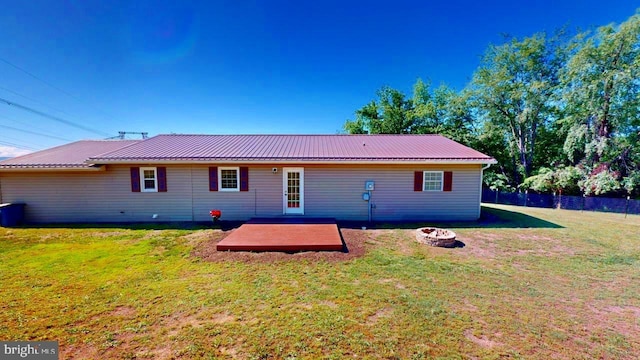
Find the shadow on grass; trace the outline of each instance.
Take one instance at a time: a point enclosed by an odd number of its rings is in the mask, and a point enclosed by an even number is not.
[[[429,222],[381,222],[377,223],[355,222],[339,222],[339,227],[350,228],[359,228],[364,227],[374,229],[414,229],[427,226],[446,228],[563,228],[563,226],[542,219],[518,212],[487,207],[482,207],[480,219],[476,221],[445,221],[439,222],[435,221]]]
[[[463,242],[459,240],[455,240],[455,242],[451,245],[445,246],[441,246],[439,247],[448,248],[462,248],[466,246],[467,245]]]
[[[365,221],[338,221],[338,227],[356,229],[362,228],[377,229],[413,229],[426,226],[454,228],[564,228],[557,224],[519,212],[493,208],[483,206],[480,219],[476,221],[422,222],[409,221],[387,222],[379,222],[369,223]],[[142,230],[193,230],[216,229],[227,231],[237,228],[246,222],[238,221],[219,221],[215,223],[209,222],[172,222],[140,223],[66,223],[44,224],[27,224],[18,227],[23,228],[58,228],[81,229],[119,229]],[[301,218],[301,223],[314,223],[312,219]],[[288,219],[285,223],[291,223],[292,219]]]
[[[243,222],[237,221],[219,221],[215,223],[211,222],[157,222],[153,223],[143,222],[113,223],[68,223],[26,224],[16,227],[27,229],[44,229],[48,228],[55,229],[59,228],[72,229],[111,229],[134,230],[195,230],[218,229],[224,231],[232,230],[243,224]]]

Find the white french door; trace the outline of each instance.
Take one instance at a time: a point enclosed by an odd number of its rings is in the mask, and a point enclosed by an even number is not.
[[[304,168],[283,168],[283,214],[304,214]]]

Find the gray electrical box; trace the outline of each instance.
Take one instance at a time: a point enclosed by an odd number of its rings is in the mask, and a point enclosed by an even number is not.
[[[373,191],[374,189],[374,181],[366,181],[365,184],[365,190],[369,191]]]

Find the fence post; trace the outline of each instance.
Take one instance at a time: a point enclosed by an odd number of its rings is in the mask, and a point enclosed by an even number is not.
[[[499,190],[500,189],[496,190],[495,200],[495,204],[498,204],[498,200]]]
[[[583,194],[583,196],[581,204],[581,211],[585,210],[584,209],[585,202],[586,196],[586,194]]]
[[[528,199],[528,190],[529,189],[525,190],[525,196],[524,207],[527,207]]]
[[[562,209],[562,190],[560,190],[559,195],[558,206],[557,204],[558,209]]]
[[[630,197],[630,196],[627,196],[626,200],[625,209],[625,220],[627,217],[628,212],[628,208]]]

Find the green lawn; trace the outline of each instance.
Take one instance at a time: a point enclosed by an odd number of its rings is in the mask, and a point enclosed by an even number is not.
[[[207,262],[193,255],[224,235],[220,230],[166,228],[157,230],[117,227],[0,229],[0,340],[59,340],[64,358],[395,358],[406,359],[436,358],[640,359],[640,217],[636,216],[501,206],[484,207],[482,221],[470,224],[448,224],[466,246],[453,249],[432,248],[414,242],[413,226],[373,230],[343,229],[344,238],[365,242],[366,255],[345,261],[332,261],[295,257],[264,262],[260,256],[249,255],[241,260]]]

